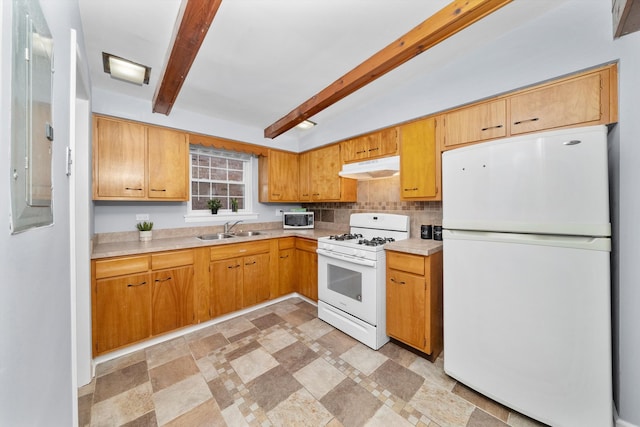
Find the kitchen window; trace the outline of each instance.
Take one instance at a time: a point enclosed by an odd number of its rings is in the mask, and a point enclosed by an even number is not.
[[[200,219],[223,220],[227,216],[236,216],[252,215],[251,185],[252,181],[252,173],[251,156],[247,154],[198,146],[191,146],[190,151],[191,191],[190,198],[188,205],[187,221]],[[207,205],[208,200],[215,198],[220,199],[222,206],[219,210],[217,215],[212,215]],[[238,213],[231,211],[232,199],[236,199],[238,203]]]

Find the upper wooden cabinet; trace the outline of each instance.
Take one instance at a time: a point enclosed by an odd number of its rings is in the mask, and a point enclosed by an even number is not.
[[[311,152],[306,152],[299,154],[298,160],[299,162],[299,201],[307,201],[307,202],[311,200],[311,176],[310,172],[311,162]]]
[[[268,155],[259,158],[259,202],[296,202],[299,200],[298,191],[299,171],[298,160],[298,154],[284,151],[270,149]]]
[[[592,70],[526,89],[521,90],[496,98],[456,109],[445,113],[441,135],[441,148],[445,150],[464,144],[476,143],[491,139],[552,129],[613,123],[617,121],[617,65],[613,64],[601,68]]]
[[[189,151],[187,134],[175,130],[146,125],[130,121],[99,116],[94,116],[93,164],[93,200],[149,200],[186,201],[189,197]]]
[[[441,200],[441,194],[439,190],[441,178],[439,149],[436,139],[436,118],[424,119],[406,124],[401,127],[400,169],[401,200]]]
[[[383,157],[397,154],[399,146],[399,127],[391,127],[366,135],[365,135],[339,143],[341,147],[342,163],[354,162],[370,158]]]
[[[445,145],[450,146],[502,137],[506,136],[507,123],[506,112],[506,101],[503,99],[484,103],[461,109],[455,111],[444,115],[445,124],[446,124],[444,132],[445,138]]]
[[[310,151],[310,163],[311,183],[310,188],[312,201],[356,201],[357,197],[357,181],[350,179],[342,178],[338,175],[341,168],[340,154],[341,148],[339,144],[335,144]]]

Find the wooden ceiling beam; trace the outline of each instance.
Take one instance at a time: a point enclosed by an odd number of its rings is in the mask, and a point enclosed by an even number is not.
[[[179,26],[173,35],[171,52],[165,65],[153,98],[152,107],[153,112],[168,115],[172,108],[203,41],[222,1],[223,0],[183,0],[181,7],[181,17]]]
[[[378,52],[347,73],[280,119],[264,129],[264,137],[269,138],[275,138],[302,122],[411,59],[512,1],[513,0],[458,0],[452,2],[401,37]]]

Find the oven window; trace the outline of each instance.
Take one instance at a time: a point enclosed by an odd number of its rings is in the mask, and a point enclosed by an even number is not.
[[[362,274],[359,272],[347,269],[337,266],[329,264],[328,266],[328,288],[333,291],[341,294],[355,300],[360,301],[362,300]]]

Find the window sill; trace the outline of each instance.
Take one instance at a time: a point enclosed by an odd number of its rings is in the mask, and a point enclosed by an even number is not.
[[[253,220],[258,218],[258,214],[249,212],[239,212],[233,213],[229,211],[220,211],[219,213],[214,215],[210,213],[193,213],[184,215],[185,221],[187,223],[205,223],[222,222],[242,220]]]

